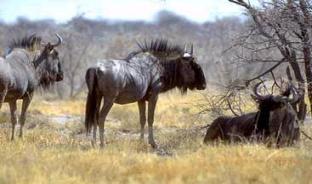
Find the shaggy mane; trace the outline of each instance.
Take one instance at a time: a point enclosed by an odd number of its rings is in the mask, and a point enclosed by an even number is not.
[[[161,59],[161,60],[173,57],[179,57],[183,56],[184,52],[184,50],[181,46],[177,45],[173,45],[169,43],[167,39],[158,39],[154,40],[151,40],[149,43],[145,40],[143,43],[137,42],[139,49],[138,51],[132,52],[126,57],[126,60],[130,60],[131,58],[137,54],[144,52],[148,52]]]
[[[41,37],[37,36],[34,34],[33,34],[29,36],[25,36],[22,38],[12,40],[9,45],[9,50],[8,54],[11,53],[14,48],[21,48],[25,49],[29,51],[33,51],[35,46],[41,42]]]

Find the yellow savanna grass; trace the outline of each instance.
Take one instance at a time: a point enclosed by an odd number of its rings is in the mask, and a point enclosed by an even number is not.
[[[203,96],[198,93],[191,93],[186,96],[182,97],[176,93],[171,93],[160,98],[155,117],[155,138],[159,145],[158,149],[154,150],[144,141],[139,140],[139,128],[137,104],[132,104],[124,106],[115,105],[110,113],[106,127],[106,145],[104,149],[92,148],[89,139],[83,133],[84,99],[72,101],[45,101],[36,99],[31,106],[30,113],[31,117],[26,124],[35,123],[35,128],[25,130],[25,137],[21,140],[9,141],[10,129],[2,124],[0,130],[0,183],[42,184],[49,183],[73,183],[78,184],[89,183],[202,183],[310,183],[312,170],[312,142],[303,137],[298,145],[294,147],[280,149],[268,148],[260,144],[204,146],[202,142],[204,130],[195,129],[212,121],[209,116],[196,116],[201,109],[196,105],[204,100]],[[45,117],[63,116],[61,115],[79,116],[80,119],[62,123],[50,121],[45,121]],[[311,125],[302,126],[306,133],[312,135]]]

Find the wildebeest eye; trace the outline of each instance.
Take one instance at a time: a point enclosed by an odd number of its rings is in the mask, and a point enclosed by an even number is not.
[[[192,63],[194,62],[194,58],[193,57],[189,57],[187,60]]]

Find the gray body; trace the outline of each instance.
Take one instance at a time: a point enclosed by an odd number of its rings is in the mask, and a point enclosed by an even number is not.
[[[8,90],[6,95],[4,101],[7,102],[14,100],[21,99],[28,95],[32,94],[35,89],[38,85],[38,76],[36,76],[35,68],[29,59],[32,56],[23,49],[17,49],[11,53],[4,59],[0,59],[0,92],[6,89]]]
[[[99,126],[100,132],[100,145],[104,147],[104,123],[107,115],[114,103],[123,104],[138,102],[140,116],[141,132],[141,139],[144,139],[144,129],[146,121],[146,105],[148,105],[147,119],[148,125],[148,140],[152,147],[156,147],[153,135],[153,131],[154,113],[159,93],[167,91],[176,87],[184,91],[187,89],[205,89],[206,83],[203,73],[199,65],[194,62],[194,58],[190,55],[183,57],[183,53],[179,53],[177,58],[169,59],[167,58],[163,60],[156,56],[157,54],[146,51],[142,51],[132,55],[125,60],[105,60],[98,62],[97,66],[89,68],[86,73],[86,82],[89,90],[86,108],[86,124],[87,132],[90,132],[90,128],[93,127],[93,137],[92,144],[94,145],[96,141],[96,136],[97,126]],[[152,51],[161,53],[166,52],[157,50],[157,48],[153,48]],[[103,106],[100,111],[100,105],[102,100],[104,100]],[[158,43],[162,46],[162,42]]]
[[[57,44],[54,45],[49,43],[42,47],[44,49],[34,49],[40,44],[41,38],[34,35],[29,36],[31,37],[26,37],[12,44],[10,50],[9,54],[4,57],[6,58],[0,58],[0,110],[3,103],[8,102],[10,107],[12,130],[12,134],[11,139],[14,140],[15,127],[17,123],[17,115],[16,111],[17,109],[16,100],[23,99],[21,114],[19,119],[20,127],[20,131],[19,136],[22,137],[23,133],[23,128],[26,118],[26,112],[31,101],[35,90],[40,85],[46,85],[63,79],[63,74],[61,69],[57,52],[57,51],[53,49],[61,43],[61,38],[57,35],[59,40]]]
[[[160,79],[161,67],[154,67],[157,61],[152,55],[146,54],[141,54],[133,59],[129,61],[121,60],[105,60],[97,63],[97,76],[99,82],[104,81],[101,85],[97,86],[100,93],[104,94],[104,96],[114,96],[114,103],[120,104],[124,104],[131,103],[141,100],[143,100],[146,95],[150,95],[154,93],[158,93],[161,89],[162,85]]]

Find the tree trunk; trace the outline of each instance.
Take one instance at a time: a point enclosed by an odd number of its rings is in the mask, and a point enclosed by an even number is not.
[[[303,24],[300,24],[301,33],[302,37],[302,51],[303,49],[304,62],[306,77],[307,84],[308,96],[310,104],[310,109],[312,114],[312,79],[311,60],[311,52],[310,45],[311,43],[310,38],[308,32],[308,28],[310,21],[310,17],[307,5],[305,1],[303,0],[299,0],[300,8],[302,11],[304,16],[303,17]]]
[[[298,102],[299,103],[293,104],[293,108],[294,108],[297,114],[299,121],[303,123],[305,119],[307,110],[307,106],[304,99],[305,99],[305,91],[304,80],[302,75],[300,71],[300,68],[297,62],[296,61],[296,57],[295,52],[292,52],[292,58],[289,63],[292,68],[293,71],[297,82],[298,82],[299,91],[300,95],[300,98]],[[288,67],[286,72],[289,80],[292,81],[292,78]]]
[[[297,104],[294,104],[293,106],[296,111],[298,119],[303,123],[305,119],[307,110],[307,106],[304,99],[305,99],[305,88],[303,76],[302,76],[299,65],[296,58],[296,53],[293,49],[290,54],[289,61],[291,67],[294,73],[296,80],[298,83],[300,98]],[[289,68],[287,68],[288,72],[287,70],[286,72],[290,81],[292,78],[289,71]]]

